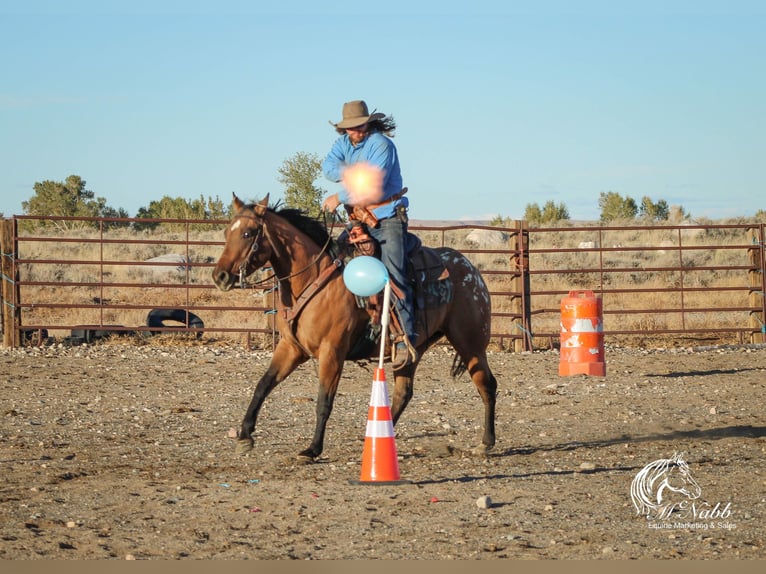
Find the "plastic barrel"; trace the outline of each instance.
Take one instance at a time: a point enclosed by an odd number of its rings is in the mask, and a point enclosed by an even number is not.
[[[564,376],[583,374],[595,376],[605,376],[606,372],[603,336],[602,298],[594,296],[592,291],[570,291],[568,296],[563,298],[561,302],[561,337],[559,375]]]

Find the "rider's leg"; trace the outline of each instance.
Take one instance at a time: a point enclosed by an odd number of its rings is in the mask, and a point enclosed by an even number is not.
[[[415,321],[413,311],[413,291],[407,277],[407,262],[406,245],[407,223],[395,217],[379,220],[378,225],[369,229],[370,234],[379,243],[381,250],[381,260],[388,270],[390,280],[404,295],[404,300],[395,299],[395,303],[406,334],[412,345],[416,343]]]

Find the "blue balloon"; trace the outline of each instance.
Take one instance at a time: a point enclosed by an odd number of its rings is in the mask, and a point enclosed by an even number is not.
[[[354,294],[360,296],[371,296],[377,294],[384,288],[388,278],[388,272],[385,266],[379,259],[369,256],[358,256],[351,260],[346,266],[343,273],[343,277],[346,287]]]

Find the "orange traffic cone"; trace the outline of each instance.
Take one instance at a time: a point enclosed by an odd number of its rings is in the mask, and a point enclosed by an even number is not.
[[[385,372],[384,368],[376,368],[371,395],[363,454],[360,481],[350,481],[355,484],[376,484],[381,485],[406,484],[400,478],[392,418],[387,392]]]

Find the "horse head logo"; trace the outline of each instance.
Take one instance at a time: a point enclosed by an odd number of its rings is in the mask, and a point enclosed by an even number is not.
[[[649,519],[654,518],[667,518],[677,503],[697,499],[701,494],[701,489],[690,473],[688,465],[682,458],[682,454],[676,453],[669,459],[661,459],[648,464],[635,476],[631,486],[631,496],[637,514],[644,515]]]

